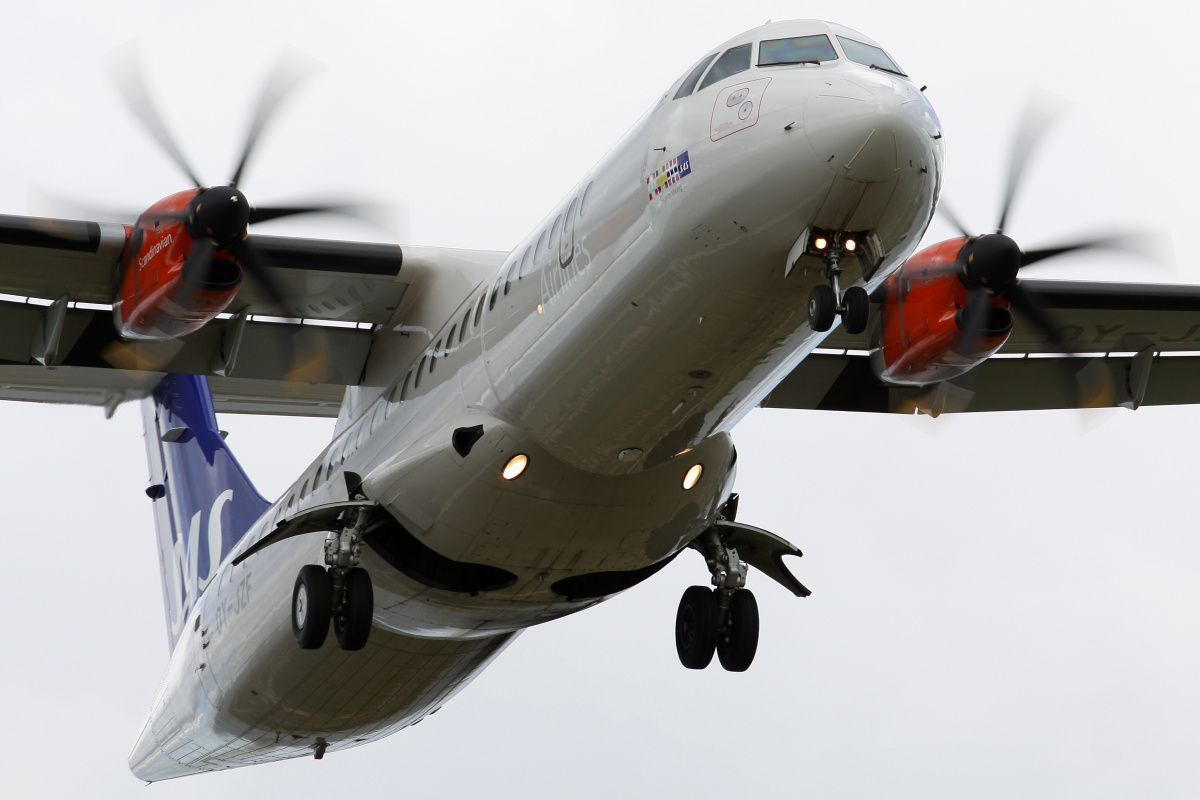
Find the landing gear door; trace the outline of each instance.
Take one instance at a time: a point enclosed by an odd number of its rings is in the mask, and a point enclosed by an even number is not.
[[[574,199],[570,204],[565,215],[559,245],[559,260],[560,266],[565,268],[571,262],[574,252],[574,221],[578,200]]]

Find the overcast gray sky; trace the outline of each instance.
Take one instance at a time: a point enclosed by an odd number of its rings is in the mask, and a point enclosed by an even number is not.
[[[747,674],[680,667],[672,643],[675,604],[686,585],[708,581],[701,559],[686,554],[649,582],[602,606],[529,632],[437,716],[386,741],[342,753],[141,787],[125,763],[166,664],[167,652],[138,408],[126,405],[108,422],[99,410],[11,404],[0,407],[0,481],[7,560],[0,586],[0,780],[8,797],[243,797],[350,793],[431,798],[476,796],[857,798],[1194,797],[1200,786],[1200,548],[1195,525],[1197,408],[919,418],[755,411],[738,429],[740,519],[784,534],[807,553],[797,572],[815,593],[800,601],[752,572],[764,628],[757,661]],[[949,160],[944,196],[980,230],[994,221],[1013,124],[1035,86],[1064,97],[1073,107],[1039,149],[1009,229],[1030,248],[1097,231],[1157,227],[1175,242],[1177,277],[1114,257],[1076,257],[1052,275],[1200,283],[1200,265],[1190,251],[1197,217],[1195,12],[1183,4],[895,2],[607,2],[603,4],[288,2],[22,4],[6,11],[0,34],[0,214],[36,213],[31,187],[136,210],[188,185],[126,114],[98,67],[104,53],[137,37],[165,117],[203,178],[227,179],[260,83],[282,46],[312,53],[326,68],[282,109],[243,185],[257,203],[336,193],[406,201],[413,243],[506,249],[523,236],[655,99],[708,48],[769,18],[821,17],[853,26],[880,41],[930,96],[946,131]],[[224,417],[232,447],[266,495],[275,496],[332,432],[328,421]],[[275,230],[320,236],[383,237],[365,226],[318,220],[280,224]],[[935,221],[929,242],[949,237],[951,228]]]

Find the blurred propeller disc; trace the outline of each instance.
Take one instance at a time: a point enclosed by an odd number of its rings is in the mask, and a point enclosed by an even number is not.
[[[184,156],[174,138],[167,129],[150,95],[136,42],[131,42],[111,52],[104,60],[106,68],[113,83],[138,121],[163,150],[188,177],[196,188],[202,188],[203,184]]]
[[[1080,368],[1077,350],[1060,334],[1062,329],[1046,300],[1022,284],[1019,275],[1020,271],[1055,257],[1082,250],[1113,249],[1154,258],[1153,244],[1161,238],[1142,234],[1109,235],[1025,252],[1004,232],[1032,155],[1051,124],[1065,106],[1064,100],[1044,92],[1030,99],[1020,120],[1010,156],[998,222],[992,234],[972,235],[956,214],[942,202],[938,209],[947,222],[968,238],[960,250],[955,265],[942,271],[954,271],[968,291],[967,299],[958,319],[960,331],[952,350],[965,356],[983,350],[981,339],[998,334],[987,329],[993,310],[992,298],[1001,297],[1027,319],[1054,348],[1072,357],[1061,359],[1065,375],[1071,382],[1079,407],[1110,405],[1115,401],[1116,392],[1107,368],[1088,361]]]
[[[320,66],[316,60],[294,48],[287,48],[279,57],[261,92],[236,168],[230,181],[230,185],[237,186],[259,139],[265,127],[280,105],[303,81],[317,72]]]

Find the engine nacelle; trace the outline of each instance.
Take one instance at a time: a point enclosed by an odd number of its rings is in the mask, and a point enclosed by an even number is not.
[[[968,290],[958,277],[957,258],[967,238],[957,238],[934,245],[913,255],[871,297],[881,304],[872,335],[871,364],[877,377],[887,383],[899,385],[925,385],[951,379],[963,374],[989,357],[1004,344],[1012,330],[1013,318],[1008,301],[999,296],[991,297],[986,323],[973,342],[962,343],[962,311],[967,301]]]
[[[140,339],[172,339],[194,332],[212,320],[232,303],[242,282],[242,271],[237,261],[221,250],[216,250],[198,278],[188,258],[193,249],[194,240],[185,227],[183,216],[198,190],[192,189],[169,196],[149,208],[133,227],[127,227],[127,244],[121,262],[121,278],[113,306],[116,325],[122,337]]]

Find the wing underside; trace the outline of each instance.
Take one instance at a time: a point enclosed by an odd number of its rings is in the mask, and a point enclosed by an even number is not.
[[[146,396],[165,373],[208,375],[215,405],[219,412],[336,416],[346,387],[362,382],[376,331],[395,324],[412,283],[426,281],[440,271],[491,272],[504,260],[506,253],[255,235],[250,236],[272,280],[288,301],[283,310],[252,281],[243,284],[229,311],[195,333],[169,341],[128,341],[117,336],[112,307],[119,266],[129,233],[125,225],[0,215],[0,399],[89,404],[112,410],[121,402]]]
[[[1078,407],[1076,388],[1060,360],[1065,357],[1048,344],[1034,327],[1018,316],[1012,335],[1000,352],[958,379],[925,387],[901,387],[882,384],[871,371],[867,338],[835,331],[774,388],[762,407],[890,413],[934,413],[1055,409]],[[1102,405],[1130,407],[1200,403],[1200,287],[1186,286],[1045,281],[1025,281],[1053,306],[1060,331],[1076,352],[1089,356],[1088,366],[1107,371],[1114,392]]]

